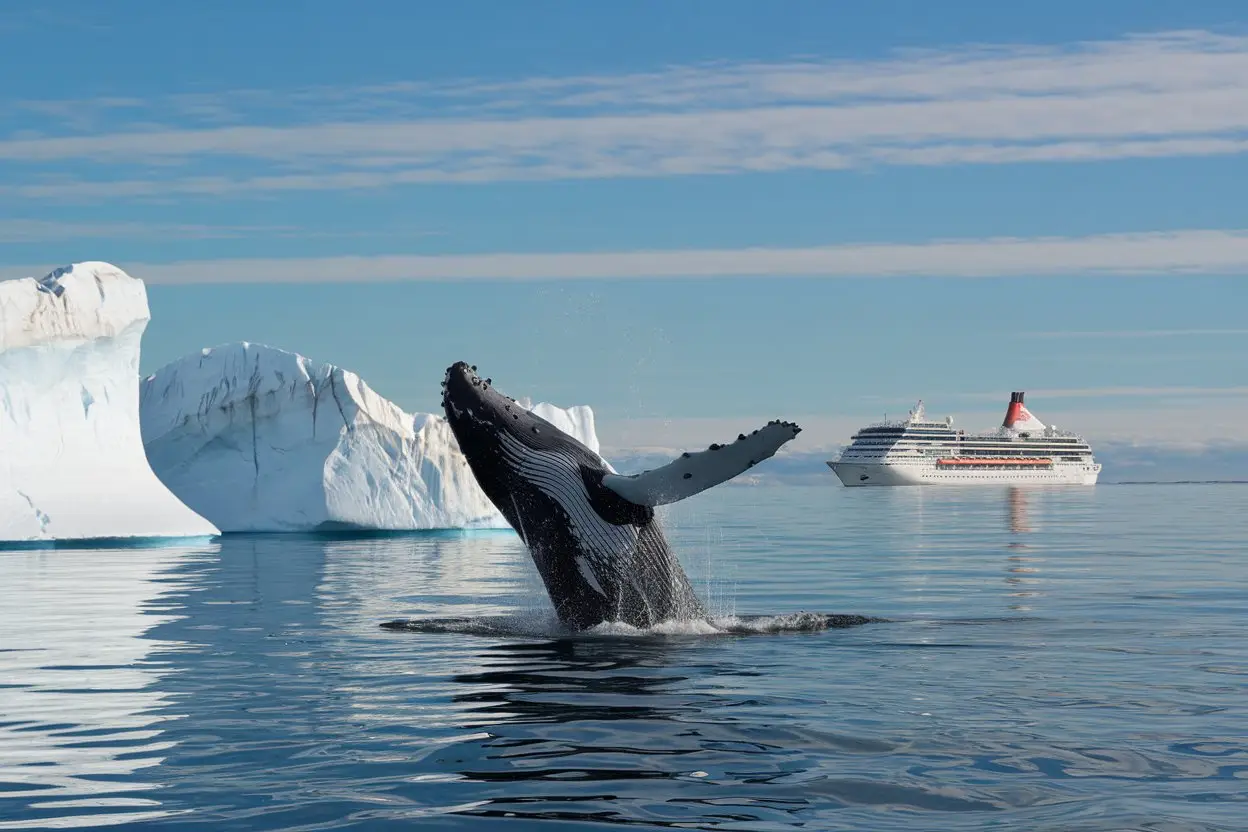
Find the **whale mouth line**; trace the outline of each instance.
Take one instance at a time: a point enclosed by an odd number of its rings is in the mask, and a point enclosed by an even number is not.
[[[889,623],[889,619],[861,615],[800,612],[776,615],[715,616],[704,618],[665,621],[648,628],[638,628],[623,622],[607,621],[585,630],[574,630],[553,618],[516,615],[413,618],[382,622],[379,627],[388,631],[430,634],[455,634],[497,637],[562,639],[654,639],[663,638],[812,633],[852,628],[871,623]]]

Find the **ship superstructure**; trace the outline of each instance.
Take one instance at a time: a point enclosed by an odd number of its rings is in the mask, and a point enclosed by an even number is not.
[[[1101,469],[1088,443],[1078,434],[1060,431],[1039,421],[1024,407],[1024,392],[1013,392],[1002,426],[993,432],[973,433],[953,429],[951,417],[938,422],[926,419],[921,399],[905,420],[873,424],[860,429],[838,459],[827,463],[845,486],[949,484],[1095,484]]]

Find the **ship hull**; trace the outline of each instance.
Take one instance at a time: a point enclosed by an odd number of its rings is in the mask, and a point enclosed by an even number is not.
[[[941,469],[934,463],[889,464],[828,461],[828,465],[846,487],[925,485],[1096,485],[1101,465],[1064,465],[1045,470],[953,470]]]

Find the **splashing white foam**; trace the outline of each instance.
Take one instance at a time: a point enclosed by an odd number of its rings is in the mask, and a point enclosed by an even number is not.
[[[869,619],[858,616],[839,616],[806,612],[769,616],[723,616],[706,619],[667,620],[647,628],[638,628],[623,622],[604,622],[583,631],[572,631],[565,627],[553,616],[506,616],[463,618],[414,619],[389,622],[382,625],[385,629],[435,633],[456,633],[476,635],[533,638],[645,638],[660,636],[710,636],[812,632],[867,623]]]

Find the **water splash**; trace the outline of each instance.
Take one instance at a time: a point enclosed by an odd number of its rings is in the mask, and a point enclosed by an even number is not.
[[[714,636],[820,632],[824,630],[854,627],[870,623],[884,623],[886,619],[855,615],[798,612],[778,615],[727,616],[665,621],[648,628],[638,628],[623,622],[604,622],[588,630],[576,631],[566,627],[553,616],[536,616],[532,615],[424,618],[395,620],[382,623],[380,627],[387,630],[426,633],[451,633],[498,637],[588,639],[609,637],[640,638],[667,636]]]

